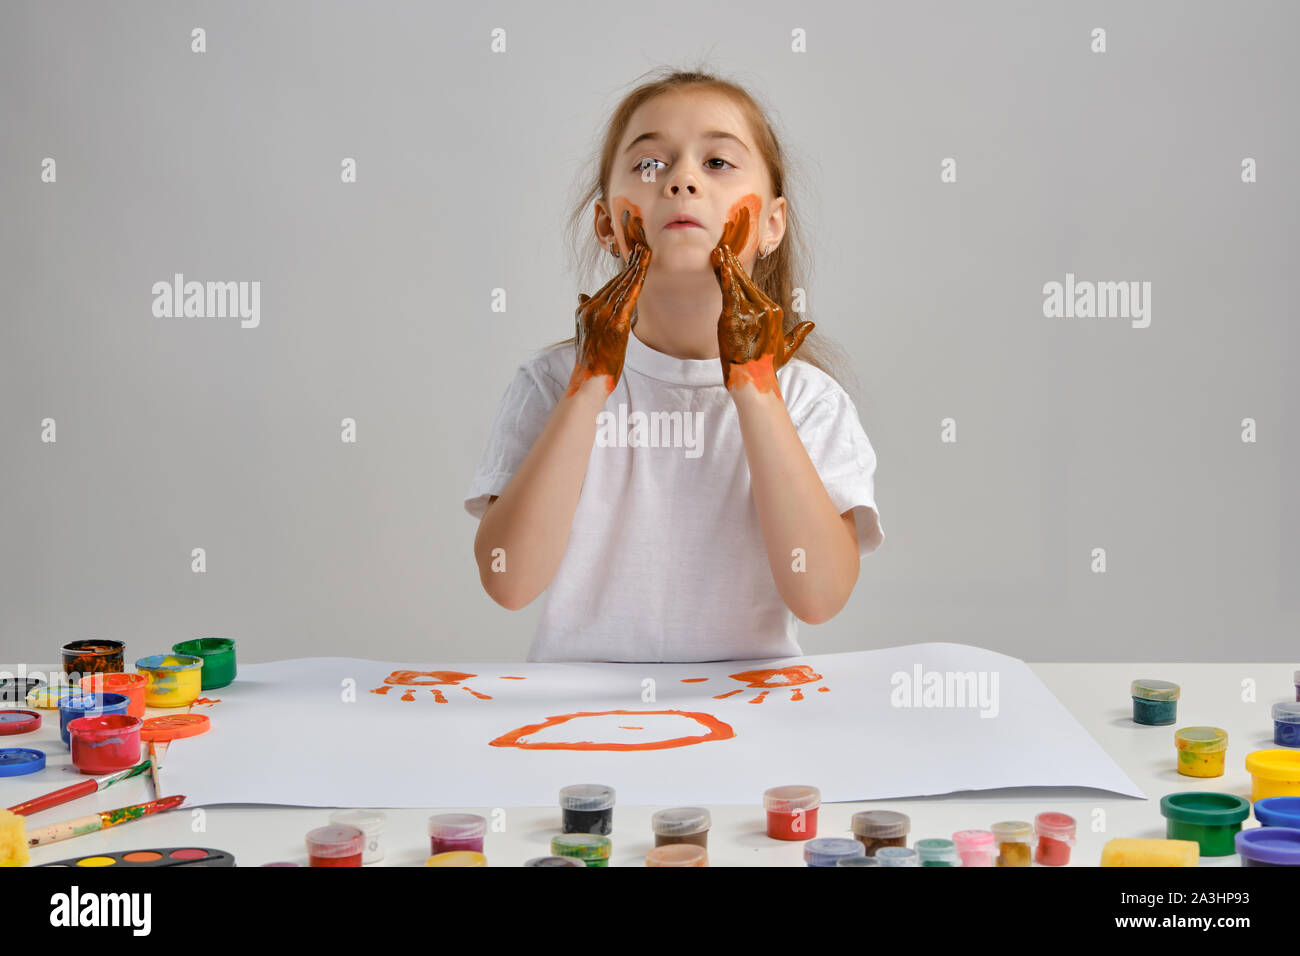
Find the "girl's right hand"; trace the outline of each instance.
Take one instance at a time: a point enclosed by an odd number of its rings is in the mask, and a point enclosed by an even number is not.
[[[572,396],[586,380],[599,376],[606,376],[606,393],[612,392],[620,377],[624,362],[628,336],[633,325],[631,317],[651,261],[651,251],[647,242],[641,217],[632,217],[630,210],[624,210],[622,217],[625,244],[631,251],[627,265],[623,272],[613,278],[592,297],[579,293],[579,305],[575,313],[576,363],[565,395]]]

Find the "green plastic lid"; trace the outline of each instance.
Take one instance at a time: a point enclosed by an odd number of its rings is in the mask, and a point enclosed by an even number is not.
[[[1131,697],[1152,700],[1173,701],[1179,699],[1180,693],[1179,685],[1168,681],[1148,679],[1139,679],[1131,682]]]
[[[1163,796],[1160,803],[1161,814],[1168,819],[1179,822],[1207,826],[1225,826],[1242,823],[1250,813],[1250,802],[1236,795],[1211,792],[1180,792]]]

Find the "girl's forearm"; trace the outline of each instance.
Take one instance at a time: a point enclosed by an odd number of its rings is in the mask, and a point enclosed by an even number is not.
[[[730,390],[737,408],[750,473],[752,490],[773,577],[782,599],[798,619],[818,625],[833,617],[847,602],[859,574],[860,563],[853,515],[842,516],[835,508],[794,427],[779,390],[761,391],[752,383]]]
[[[595,439],[597,417],[610,391],[608,375],[587,379],[574,394],[561,397],[526,457],[499,497],[490,504],[480,523],[473,547],[484,589],[496,602],[513,611],[529,604],[550,584],[564,553]]]

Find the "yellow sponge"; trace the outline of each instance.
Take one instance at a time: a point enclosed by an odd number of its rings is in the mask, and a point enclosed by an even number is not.
[[[1100,863],[1102,867],[1174,866],[1191,867],[1198,866],[1200,847],[1197,841],[1165,839],[1114,838],[1104,844]]]
[[[0,866],[24,866],[30,861],[25,827],[25,817],[4,809],[0,809]]]

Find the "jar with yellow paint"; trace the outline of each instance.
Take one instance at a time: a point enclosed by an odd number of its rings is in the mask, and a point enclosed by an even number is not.
[[[171,708],[187,706],[200,696],[203,659],[192,655],[161,654],[140,658],[135,664],[137,671],[147,676],[148,682],[145,692],[145,702],[148,707]]]
[[[1300,751],[1279,748],[1254,751],[1245,757],[1245,769],[1252,775],[1251,802],[1275,796],[1300,796]]]
[[[1175,743],[1177,751],[1177,769],[1180,774],[1195,777],[1217,777],[1223,775],[1228,737],[1226,731],[1220,728],[1205,726],[1180,728],[1175,734]]]

